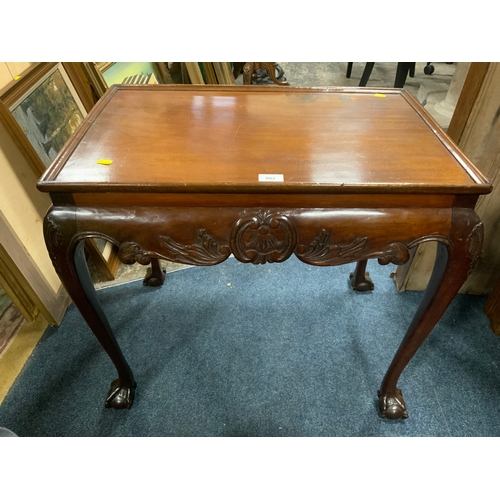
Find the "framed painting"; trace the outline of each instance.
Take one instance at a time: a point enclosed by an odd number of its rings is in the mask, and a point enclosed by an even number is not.
[[[62,64],[56,64],[14,101],[9,106],[9,110],[46,167],[50,165],[66,142],[83,120],[87,113]]]
[[[0,121],[5,127],[29,163],[36,175],[41,175],[52,162],[87,114],[87,110],[77,89],[84,89],[75,65],[81,63],[34,63],[29,69],[20,74],[20,78],[0,90]],[[107,280],[112,280],[116,275],[119,263],[116,250],[111,243],[107,245],[99,245],[100,242],[89,239],[85,247],[87,253],[92,259]],[[92,105],[87,101],[88,110]]]
[[[162,82],[162,77],[158,74],[153,62],[116,62],[114,63],[98,63],[97,67],[99,68],[108,86],[115,84],[157,84]]]

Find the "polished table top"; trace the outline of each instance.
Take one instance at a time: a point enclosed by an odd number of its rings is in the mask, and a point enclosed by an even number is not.
[[[485,179],[416,103],[406,91],[390,89],[301,88],[194,86],[114,86],[98,104],[39,183],[40,190],[52,192],[159,192],[374,193],[442,193],[444,186],[447,193],[486,193],[490,189]],[[262,181],[262,174],[277,175],[275,182]],[[98,163],[102,159],[113,160],[109,166]]]

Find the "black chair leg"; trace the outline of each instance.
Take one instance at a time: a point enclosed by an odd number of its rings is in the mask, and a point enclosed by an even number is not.
[[[411,67],[414,63],[403,62],[399,62],[397,66],[397,70],[396,75],[394,86],[396,88],[403,88],[405,84],[408,73],[409,72]]]
[[[367,62],[364,69],[362,77],[360,81],[359,86],[362,87],[366,86],[370,76],[375,63],[373,62]]]
[[[350,78],[351,76],[353,64],[353,62],[349,62],[348,61],[347,66],[346,78]]]

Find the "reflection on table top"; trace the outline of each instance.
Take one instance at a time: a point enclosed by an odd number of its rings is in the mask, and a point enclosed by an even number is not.
[[[443,186],[457,193],[480,193],[490,191],[487,182],[420,107],[405,91],[390,89],[321,88],[313,89],[263,87],[179,86],[114,86],[94,109],[41,180],[38,187],[45,191],[118,191],[131,186],[140,191],[175,192],[191,191],[246,192],[250,188],[267,192],[329,192],[336,193],[361,192],[439,192]],[[266,182],[260,174],[277,175],[276,181]],[[108,166],[98,163],[99,159],[113,160]]]

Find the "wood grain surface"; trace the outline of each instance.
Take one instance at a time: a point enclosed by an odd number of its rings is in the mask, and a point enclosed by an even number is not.
[[[96,191],[117,192],[132,189],[141,192],[324,192],[332,193],[367,192],[438,192],[445,185],[448,193],[474,193],[489,192],[485,180],[442,133],[425,113],[411,102],[411,97],[401,90],[319,89],[301,89],[265,88],[245,91],[234,87],[187,86],[159,86],[153,88],[119,86],[112,88],[101,101],[40,181],[40,190],[81,192]],[[282,174],[285,182],[259,182],[259,174]],[[99,159],[113,160],[110,165],[98,164]]]

